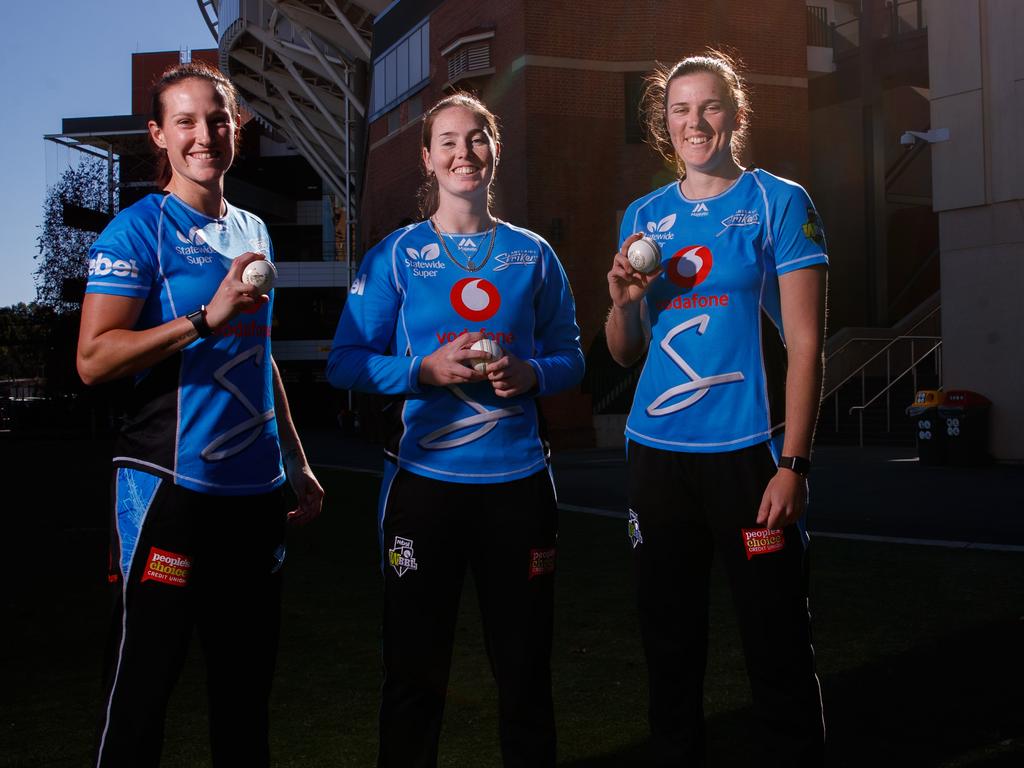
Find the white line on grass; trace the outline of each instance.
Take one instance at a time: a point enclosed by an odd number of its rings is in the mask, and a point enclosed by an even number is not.
[[[816,537],[895,544],[930,546],[954,549],[967,549],[987,551],[1024,552],[1024,545],[1007,545],[976,542],[940,540],[903,537],[893,537],[858,534],[838,533],[810,530],[811,537]],[[605,517],[625,519],[627,515],[623,512],[561,503],[557,506],[562,510],[576,512]]]

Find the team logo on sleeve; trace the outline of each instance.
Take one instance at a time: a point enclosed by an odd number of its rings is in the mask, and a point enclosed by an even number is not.
[[[783,550],[785,543],[783,529],[773,529],[757,528],[755,529],[741,529],[745,549],[748,561],[755,556]]]
[[[181,587],[186,585],[191,571],[192,560],[186,556],[151,546],[141,582],[152,580],[164,584]]]
[[[415,557],[413,545],[413,540],[397,536],[394,538],[394,546],[388,550],[388,561],[399,577],[401,577],[408,571],[414,571],[418,570],[418,565]]]
[[[817,212],[813,206],[807,206],[807,220],[802,226],[802,230],[805,237],[823,248],[825,247],[825,240],[822,222]]]
[[[643,543],[643,538],[637,513],[633,509],[628,509],[628,534],[633,550],[639,545]]]
[[[138,266],[136,260],[111,259],[100,251],[95,258],[89,259],[88,266],[88,275],[98,277],[108,276],[138,278],[139,274]]]
[[[474,322],[480,322],[488,320],[498,312],[501,302],[501,297],[496,287],[488,281],[482,278],[463,278],[455,283],[450,292],[450,300],[453,307],[460,316]]]
[[[679,251],[670,259],[666,268],[666,274],[673,283],[687,290],[691,289],[703,282],[711,272],[713,264],[713,258],[711,250],[705,246],[689,246]]]

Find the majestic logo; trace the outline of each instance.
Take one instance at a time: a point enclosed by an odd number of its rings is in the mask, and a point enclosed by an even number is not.
[[[201,254],[213,254],[217,253],[209,244],[207,240],[207,236],[202,228],[192,226],[187,235],[178,230],[174,230],[179,241],[185,245],[181,246],[175,246],[174,250],[180,255],[187,256],[195,256]],[[212,258],[210,261],[194,262],[189,263],[212,263]]]
[[[702,314],[686,321],[671,329],[658,345],[690,380],[666,390],[647,406],[646,413],[653,417],[668,415],[682,410],[691,406],[708,394],[711,387],[744,380],[743,372],[737,371],[709,376],[701,376],[671,345],[672,339],[690,328],[695,328],[697,334],[701,336],[706,332],[710,319],[710,315]],[[683,399],[670,405],[664,404],[682,395],[689,395]]]
[[[785,545],[784,531],[779,529],[756,528],[758,529],[741,529],[745,549],[748,561],[756,555],[760,555],[782,550]]]
[[[263,359],[264,346],[254,346],[220,366],[213,374],[213,378],[226,390],[233,395],[251,416],[218,436],[199,452],[204,461],[219,461],[239,454],[255,442],[263,431],[265,424],[275,418],[273,407],[262,413],[236,385],[227,378],[227,374],[236,367],[251,359],[254,366],[259,369]],[[227,448],[223,447],[241,437],[242,439]]]
[[[549,575],[555,572],[556,556],[556,549],[553,547],[546,549],[531,549],[530,554],[531,557],[528,580],[531,580],[537,576]]]
[[[494,272],[502,271],[512,266],[528,266],[539,262],[540,256],[538,252],[530,251],[514,251],[509,253],[503,253],[496,256],[495,259],[500,265],[494,268]]]
[[[191,559],[183,555],[151,547],[141,581],[153,580],[161,583],[180,587],[186,585],[189,577],[192,565]]]
[[[704,217],[709,215],[709,210],[707,206],[704,202],[698,202],[694,207],[691,212],[691,217]]]
[[[365,291],[367,278],[365,274],[358,276],[352,283],[349,290],[350,296],[363,296]]]
[[[677,252],[670,260],[666,268],[666,274],[671,281],[684,289],[689,290],[703,282],[711,272],[713,264],[712,252],[706,246],[690,246]]]
[[[639,545],[643,543],[643,537],[641,531],[637,513],[633,509],[628,509],[628,532],[633,550]]]
[[[453,307],[460,316],[473,322],[483,322],[494,316],[500,308],[501,298],[497,288],[491,283],[483,278],[462,278],[455,283],[450,292],[450,300]]]
[[[753,226],[761,223],[758,211],[739,210],[721,221],[723,229],[715,235],[717,237],[724,233],[729,227],[740,227]]]
[[[418,564],[414,554],[413,541],[414,540],[396,536],[394,540],[394,546],[388,550],[388,561],[400,578],[408,571],[414,571],[418,570]]]
[[[670,232],[676,221],[676,214],[673,213],[663,218],[658,222],[650,221],[646,223],[647,238],[657,241],[666,241],[674,239],[674,234]]]
[[[110,275],[118,277],[125,277],[138,278],[139,274],[137,262],[133,259],[127,261],[120,259],[112,260],[101,252],[88,261],[88,276],[104,277]]]

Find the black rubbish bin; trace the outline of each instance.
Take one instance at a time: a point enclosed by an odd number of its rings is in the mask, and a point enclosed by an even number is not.
[[[967,390],[949,390],[938,410],[941,429],[945,434],[948,463],[960,466],[975,466],[988,463],[992,460],[988,450],[989,440],[989,414],[992,402],[979,393]]]
[[[943,394],[941,390],[921,390],[916,393],[913,404],[906,409],[906,413],[915,423],[919,463],[929,465],[940,465],[946,462],[946,436],[944,423],[940,423],[939,408],[943,401]]]

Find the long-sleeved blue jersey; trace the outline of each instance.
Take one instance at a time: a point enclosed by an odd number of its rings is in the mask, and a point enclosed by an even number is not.
[[[785,350],[778,277],[795,270],[828,263],[820,219],[803,187],[760,170],[747,171],[720,196],[692,201],[682,195],[678,181],[658,189],[630,204],[621,223],[620,242],[639,231],[660,244],[664,271],[654,282],[644,297],[652,338],[626,427],[626,437],[654,448],[677,451],[716,452],[736,450],[768,440],[784,427]]]
[[[492,249],[490,232],[447,236],[447,254],[428,221],[395,231],[366,254],[340,319],[328,363],[328,378],[335,387],[402,397],[399,422],[387,451],[402,469],[433,478],[464,483],[494,483],[519,479],[542,469],[547,455],[539,431],[534,396],[558,392],[579,383],[584,367],[573,297],[565,274],[549,244],[532,232],[503,223],[497,225]],[[417,380],[423,358],[467,331],[479,331],[535,368],[538,390],[513,398],[497,398],[489,381],[446,387],[421,386]],[[471,257],[483,267],[468,271]]]

